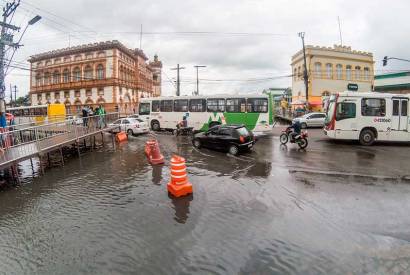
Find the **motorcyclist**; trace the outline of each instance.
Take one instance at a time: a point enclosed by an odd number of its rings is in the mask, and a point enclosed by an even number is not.
[[[297,136],[301,134],[301,125],[299,121],[298,120],[294,120],[293,122],[292,120],[292,125],[288,127],[288,130],[291,129],[293,130],[290,135],[291,139],[294,140],[298,137]]]

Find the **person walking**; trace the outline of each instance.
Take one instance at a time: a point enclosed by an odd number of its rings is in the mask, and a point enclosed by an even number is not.
[[[88,123],[88,115],[89,111],[88,106],[84,106],[82,110],[83,124],[84,127],[87,127]]]
[[[95,123],[94,124],[95,116],[94,117],[95,113],[93,107],[91,106],[88,113],[89,119],[88,127],[91,128],[93,127]]]
[[[106,114],[105,110],[101,104],[98,109],[98,128],[101,129],[106,127],[106,122],[105,118]]]

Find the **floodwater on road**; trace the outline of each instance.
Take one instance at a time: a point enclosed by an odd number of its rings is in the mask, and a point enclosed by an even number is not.
[[[0,274],[257,274],[346,274],[410,272],[410,217],[409,146],[387,145],[364,147],[354,144],[335,143],[312,137],[306,151],[298,150],[296,145],[281,146],[276,136],[260,138],[252,153],[236,157],[205,149],[197,150],[192,147],[188,138],[168,135],[158,135],[161,150],[167,161],[165,165],[153,167],[147,163],[144,153],[144,146],[147,136],[132,137],[128,142],[113,148],[109,146],[68,161],[65,166],[48,170],[44,176],[31,178],[30,168],[24,169],[25,180],[17,187],[0,192]],[[166,186],[169,179],[169,161],[173,153],[186,157],[189,180],[194,185],[194,195],[176,199],[167,195]]]

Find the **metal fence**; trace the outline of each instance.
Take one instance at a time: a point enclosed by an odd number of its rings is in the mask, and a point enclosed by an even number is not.
[[[62,120],[55,122],[39,125],[21,128],[23,125],[18,125],[0,129],[0,146],[5,150],[9,150],[13,148],[28,144],[36,145],[37,149],[41,150],[61,144],[87,136],[100,131],[106,129],[108,125],[119,118],[119,113],[107,113],[109,114],[91,116],[83,118],[77,118]]]

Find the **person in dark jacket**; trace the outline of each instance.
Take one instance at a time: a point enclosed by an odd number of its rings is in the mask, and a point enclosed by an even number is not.
[[[296,120],[294,121],[293,121],[291,126],[288,127],[288,129],[293,129],[293,132],[291,133],[291,137],[293,141],[297,136],[301,134],[301,125],[299,121],[300,120]]]

